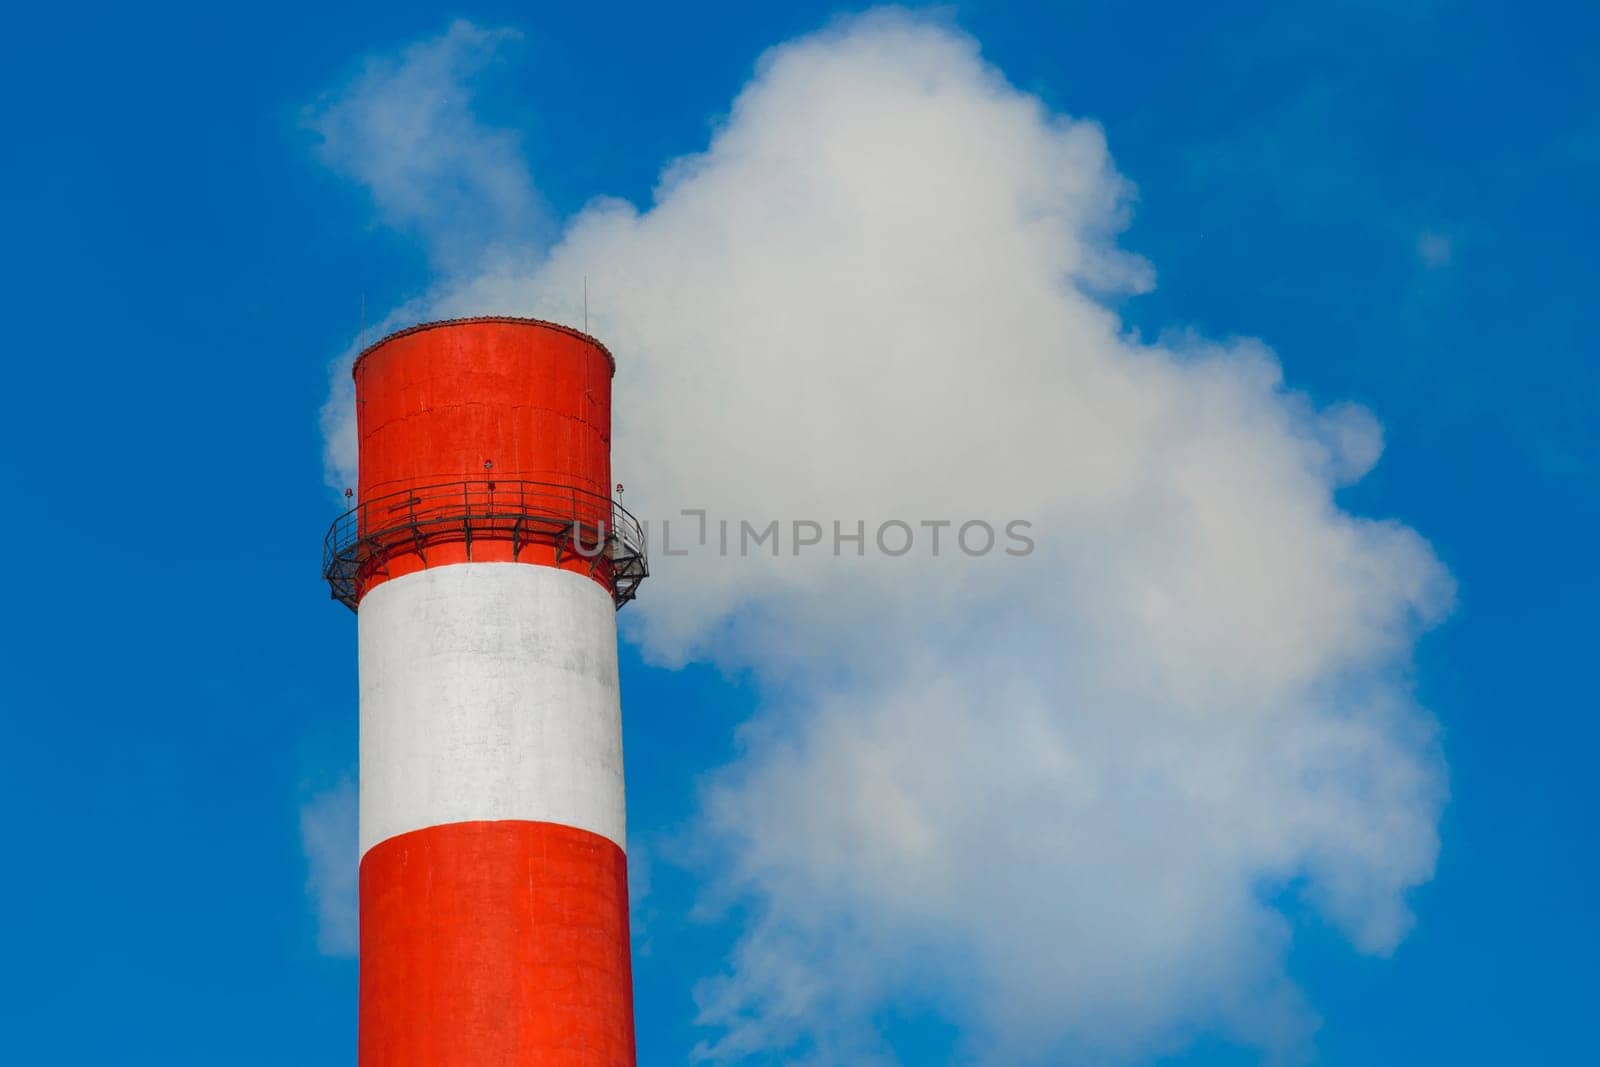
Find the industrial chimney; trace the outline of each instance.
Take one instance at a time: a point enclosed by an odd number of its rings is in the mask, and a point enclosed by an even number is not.
[[[596,339],[557,324],[516,318],[476,318],[424,324],[390,335],[364,351],[355,363],[360,495],[327,535],[323,569],[334,596],[358,613],[360,696],[360,964],[359,1061],[362,1067],[632,1067],[635,1062],[626,870],[623,768],[615,616],[647,574],[642,530],[611,496],[610,435],[611,355]]]

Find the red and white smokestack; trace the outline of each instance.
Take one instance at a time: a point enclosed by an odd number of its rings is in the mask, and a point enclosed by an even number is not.
[[[482,1067],[486,1065],[617,1067],[635,1064],[625,846],[624,793],[615,614],[646,574],[642,531],[610,497],[611,356],[596,339],[559,325],[507,317],[429,323],[394,334],[365,350],[354,366],[360,463],[358,504],[330,530],[323,567],[336,597],[358,611],[360,695],[360,964],[359,1061],[363,1067]]]

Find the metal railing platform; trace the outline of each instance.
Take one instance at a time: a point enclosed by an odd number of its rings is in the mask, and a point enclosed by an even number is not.
[[[633,599],[648,570],[644,527],[625,508],[604,496],[577,488],[550,483],[483,478],[419,487],[364,500],[335,520],[325,537],[322,572],[333,598],[355,610],[364,582],[383,571],[384,564],[396,555],[415,554],[427,565],[427,551],[443,544],[462,544],[470,561],[474,542],[509,543],[515,560],[526,547],[537,545],[553,549],[555,563],[576,559],[606,580],[618,609]]]

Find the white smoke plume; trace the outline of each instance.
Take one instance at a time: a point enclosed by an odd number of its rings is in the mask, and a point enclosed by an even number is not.
[[[416,231],[439,269],[454,271],[493,255],[515,256],[546,229],[546,211],[531,179],[516,135],[480,124],[472,110],[473,88],[480,76],[519,34],[510,30],[488,30],[458,20],[439,38],[416,43],[393,57],[369,56],[355,80],[341,92],[327,96],[305,112],[303,122],[316,139],[316,154],[329,168],[369,189],[382,223]]]
[[[300,809],[300,826],[302,847],[307,863],[306,892],[312,903],[317,923],[317,944],[319,952],[332,957],[355,957],[359,943],[357,849],[358,795],[354,781],[347,778],[309,798]]]
[[[1292,1059],[1307,1050],[1317,1019],[1286,974],[1289,899],[1313,908],[1364,953],[1392,952],[1413,922],[1406,893],[1432,876],[1446,786],[1432,719],[1412,702],[1408,674],[1416,635],[1448,610],[1453,586],[1426,543],[1404,524],[1347,514],[1333,494],[1366,474],[1383,446],[1374,416],[1350,404],[1323,408],[1285,386],[1276,357],[1259,341],[1129,335],[1109,299],[1153,285],[1152,269],[1114,246],[1132,195],[1095,124],[1054,113],[985,64],[974,41],[941,25],[892,11],[851,19],[768,52],[703,151],[667,165],[649,207],[600,198],[576,216],[530,271],[493,263],[441,277],[436,290],[389,321],[507,312],[579,322],[584,276],[594,296],[590,325],[619,358],[615,452],[630,509],[657,520],[704,508],[712,543],[671,558],[660,551],[626,632],[660,663],[710,659],[756,672],[770,696],[731,765],[707,773],[699,820],[685,831],[702,846],[709,899],[744,903],[751,917],[727,966],[699,987],[704,1059],[860,1064],[893,1058],[871,1021],[893,1005],[930,1006],[962,1029],[964,1058],[992,1064],[1139,1060],[1209,1031]],[[966,556],[952,538],[963,521],[1031,522],[1032,554]],[[403,60],[389,78],[357,82],[352,115],[404,113],[419,81]],[[353,485],[344,366],[328,409],[333,480]],[[520,163],[463,149],[461,184],[497,188],[521,174]],[[738,522],[784,530],[780,554],[738,552]],[[918,541],[910,554],[888,557],[872,541],[885,520],[906,521]],[[833,522],[867,530],[865,553],[831,554]],[[824,545],[795,557],[789,541],[795,520],[818,522]],[[361,173],[388,216],[391,159]],[[419,50],[476,47],[459,29]],[[716,552],[718,519],[735,524],[731,556]],[[934,520],[950,520],[940,556],[929,552]]]

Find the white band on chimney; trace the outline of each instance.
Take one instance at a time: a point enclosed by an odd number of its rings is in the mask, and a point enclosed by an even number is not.
[[[595,832],[625,849],[624,793],[615,609],[608,591],[584,576],[556,568],[512,563],[452,563],[385,581],[367,593],[359,608],[360,745],[360,853],[395,835],[453,822],[514,819],[557,823]]]

